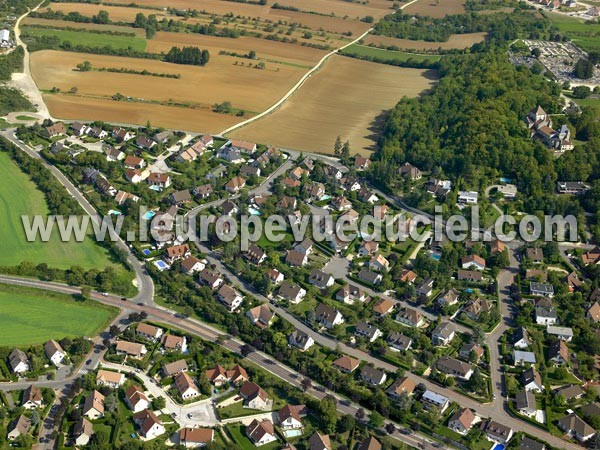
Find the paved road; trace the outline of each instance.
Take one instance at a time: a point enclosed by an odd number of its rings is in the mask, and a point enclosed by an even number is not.
[[[100,223],[101,219],[94,207],[88,201],[85,197],[71,182],[66,176],[55,167],[47,162],[35,151],[18,139],[15,135],[13,130],[8,130],[0,133],[4,137],[30,156],[41,161],[46,168],[52,173],[91,218],[96,223]],[[116,245],[127,254],[127,261],[135,273],[135,284],[138,290],[138,294],[132,299],[136,302],[148,303],[149,304],[153,303],[154,293],[154,286],[153,281],[147,272],[143,264],[135,256],[129,247],[123,240],[119,238]]]

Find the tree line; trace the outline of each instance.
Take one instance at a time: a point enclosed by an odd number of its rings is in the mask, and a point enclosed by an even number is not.
[[[209,50],[204,49],[200,49],[197,47],[190,46],[181,48],[174,46],[170,50],[164,57],[164,61],[178,64],[195,65],[203,66],[208,63],[210,56]]]

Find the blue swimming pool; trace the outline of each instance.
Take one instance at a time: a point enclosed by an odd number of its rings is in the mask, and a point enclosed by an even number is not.
[[[302,430],[287,430],[282,433],[285,435],[286,439],[287,438],[297,437],[302,435]]]
[[[469,288],[465,289],[465,292],[468,293],[472,293],[473,291],[473,289],[472,288]]]
[[[168,268],[168,266],[165,262],[161,260],[158,260],[154,262],[155,266],[160,270],[164,270]]]
[[[501,179],[500,177],[500,182],[505,183],[512,183],[513,180],[509,178],[502,177]]]
[[[112,210],[112,209],[108,211],[108,214],[113,215],[119,215],[123,214],[121,212],[117,210]]]
[[[261,215],[261,212],[258,210],[254,208],[250,207],[248,207],[248,211],[251,215],[255,215],[257,216]]]
[[[437,253],[431,253],[431,258],[437,261],[439,261],[441,258],[441,254]]]
[[[494,450],[503,450],[505,449],[505,445],[503,444],[497,444],[491,449]]]
[[[143,248],[142,253],[147,256],[151,254],[151,251],[148,249],[144,249]]]
[[[154,211],[148,211],[143,215],[144,219],[149,220],[151,220],[156,214],[156,212]]]
[[[162,188],[160,186],[152,185],[149,187],[152,191],[153,190],[157,192],[161,192],[162,190]]]

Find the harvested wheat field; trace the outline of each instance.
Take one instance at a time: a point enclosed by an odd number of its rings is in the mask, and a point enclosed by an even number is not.
[[[133,22],[137,14],[141,12],[145,15],[155,14],[159,21],[167,17],[167,13],[161,13],[160,11],[129,7],[110,6],[97,4],[79,3],[51,3],[49,7],[41,11],[53,10],[54,11],[60,11],[66,14],[70,12],[77,12],[85,16],[92,16],[97,14],[101,10],[108,11],[110,20],[118,22]],[[78,26],[81,24],[73,22],[73,28]]]
[[[436,0],[418,0],[417,2],[403,9],[403,13],[408,14],[427,16],[435,18],[441,18],[450,15],[461,14],[465,12],[465,8],[466,0],[439,0],[439,3],[436,3]]]
[[[73,119],[89,121],[102,120],[100,121],[145,125],[149,120],[153,126],[159,126],[179,130],[216,133],[225,128],[239,122],[243,119],[229,115],[217,114],[208,109],[192,109],[140,103],[132,103],[59,94],[57,95],[44,95],[44,100],[53,116],[63,119]]]
[[[332,14],[338,17],[347,17],[353,19],[359,19],[369,15],[377,19],[391,12],[390,9],[391,4],[385,5],[381,2],[377,2],[376,5],[365,5],[358,3],[350,2],[342,0],[303,0],[299,2],[292,0],[277,0],[279,4],[284,7],[294,7],[306,12],[314,12],[327,15]]]
[[[32,74],[40,89],[47,90],[57,87],[66,92],[74,85],[78,90],[78,94],[102,97],[110,97],[117,93],[135,98],[164,102],[171,100],[206,107],[225,101],[230,101],[234,107],[253,113],[262,111],[282,97],[306,71],[293,66],[268,64],[264,70],[233,64],[234,57],[211,57],[210,62],[204,67],[174,64],[153,60],[57,51],[39,51],[31,54],[31,64]],[[84,61],[90,61],[95,68],[123,68],[167,74],[181,74],[179,79],[131,74],[93,71],[83,72],[73,70]]]
[[[227,38],[197,34],[176,33],[168,32],[158,32],[154,38],[148,41],[147,51],[159,53],[168,51],[172,46],[195,46],[209,50],[212,58],[206,67],[210,67],[214,59],[223,58],[219,53],[221,50],[243,54],[247,54],[251,50],[256,51],[258,59],[267,60],[275,60],[300,65],[305,67],[311,67],[325,55],[327,51],[287,43],[283,43],[250,37]],[[238,59],[238,61],[247,64],[248,60]]]
[[[145,38],[146,34],[144,29],[133,28],[127,26],[107,25],[103,25],[91,23],[77,23],[70,21],[55,20],[47,19],[26,17],[22,22],[22,25],[40,25],[46,27],[61,29],[62,28],[67,28],[96,31],[106,31],[128,33],[128,34],[132,33],[136,34],[136,36]]]
[[[357,152],[367,154],[374,149],[377,135],[383,119],[383,113],[393,107],[402,96],[415,97],[432,86],[436,79],[430,71],[402,68],[359,60],[336,55],[330,58],[323,68],[314,75],[277,111],[242,128],[232,132],[230,136],[292,149],[324,153],[330,153],[338,134],[344,140],[349,140],[353,154]]]
[[[355,34],[359,34],[367,30],[370,25],[356,20],[346,20],[341,17],[331,17],[294,11],[290,11],[278,9],[272,9],[271,6],[246,3],[235,3],[223,0],[203,0],[200,4],[195,0],[135,0],[136,5],[142,6],[161,7],[196,10],[221,16],[232,13],[236,16],[273,22],[283,21],[289,24],[293,23],[300,24],[313,30],[323,29],[329,32],[340,33],[351,31]],[[118,4],[129,4],[131,0],[118,0],[111,2]]]
[[[444,49],[442,50],[455,49],[464,49],[469,48],[473,45],[484,41],[486,37],[487,33],[483,32],[478,33],[460,34],[451,35],[447,42],[430,42],[415,40],[393,38],[393,37],[374,35],[367,35],[364,40],[365,45],[372,44],[385,47],[394,46],[400,49],[423,50],[422,51]]]

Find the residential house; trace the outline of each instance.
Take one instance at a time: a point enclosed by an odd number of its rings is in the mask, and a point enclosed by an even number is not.
[[[31,427],[31,420],[22,414],[9,425],[7,437],[9,441],[13,441],[22,435],[28,435]]]
[[[454,339],[455,335],[455,327],[451,323],[447,322],[442,322],[433,330],[431,338],[434,345],[445,346],[449,344]]]
[[[309,276],[309,283],[319,288],[320,289],[324,289],[333,285],[335,282],[334,278],[329,274],[317,269],[313,269]]]
[[[271,284],[276,286],[280,284],[284,281],[284,274],[275,269],[271,269],[267,271],[267,276]]]
[[[57,367],[61,365],[63,361],[66,356],[66,352],[62,348],[59,343],[53,340],[50,340],[45,343],[44,348],[46,356],[51,362],[51,363]]]
[[[239,193],[246,185],[246,180],[240,176],[236,176],[231,179],[227,184],[226,182],[225,189],[229,192],[235,194]]]
[[[205,178],[209,180],[214,180],[222,178],[227,171],[227,169],[224,165],[220,164],[206,174]]]
[[[316,431],[308,440],[309,447],[307,448],[310,450],[332,450],[330,439],[328,435],[323,435]]]
[[[483,279],[483,275],[482,273],[478,271],[466,270],[458,270],[457,275],[458,280],[465,281],[470,281],[475,282],[482,281]]]
[[[536,400],[535,396],[532,391],[524,390],[516,393],[515,398],[515,406],[518,412],[523,415],[530,417],[536,416],[537,411],[537,407]]]
[[[536,360],[535,353],[527,351],[513,350],[513,357],[514,365],[517,366],[528,365],[532,365],[536,364]]]
[[[157,145],[157,143],[153,140],[143,135],[141,135],[136,138],[135,145],[141,149],[145,150],[149,150],[153,148],[153,147]]]
[[[412,344],[412,338],[400,333],[394,331],[389,334],[387,340],[388,345],[389,345],[391,350],[396,351],[405,351],[410,349]]]
[[[189,376],[187,372],[179,372],[174,378],[174,383],[179,392],[180,397],[184,400],[188,400],[199,396],[200,393],[193,379]]]
[[[573,332],[572,328],[567,327],[563,327],[548,325],[546,330],[548,334],[556,336],[557,338],[566,342],[571,342],[573,336]]]
[[[504,199],[515,199],[517,195],[518,191],[518,189],[516,185],[512,184],[503,184],[505,185],[500,185],[497,190],[499,194],[503,195]]]
[[[561,365],[568,364],[570,357],[570,353],[568,347],[564,341],[559,340],[550,345],[548,352],[548,358],[553,364],[557,365]]]
[[[239,140],[231,140],[224,145],[231,147],[231,149],[240,151],[242,153],[252,154],[256,151],[257,147],[255,143]]]
[[[135,413],[139,412],[146,409],[150,407],[150,402],[149,398],[145,395],[143,391],[139,386],[135,385],[131,385],[125,392],[125,401],[129,408]]]
[[[410,163],[406,162],[398,168],[398,174],[404,177],[408,178],[412,180],[418,180],[422,178],[422,172],[416,167]]]
[[[592,438],[596,434],[596,430],[575,414],[573,413],[560,419],[559,419],[557,424],[560,429],[570,436],[576,439],[580,442],[584,442]]]
[[[267,393],[259,386],[252,382],[245,382],[240,389],[240,395],[244,400],[244,407],[246,408],[260,410],[270,410],[273,404],[273,400],[269,398]]]
[[[325,187],[323,183],[317,182],[318,183],[313,183],[311,187],[310,186],[309,194],[310,198],[315,201],[319,201],[322,200],[325,195],[326,192]]]
[[[306,351],[307,350],[314,345],[314,341],[312,337],[302,331],[296,329],[289,335],[288,340],[289,345],[294,347],[302,351]]]
[[[360,361],[346,355],[345,354],[331,363],[341,371],[345,373],[352,373],[360,366]]]
[[[570,402],[570,401],[582,398],[585,394],[585,392],[580,385],[569,384],[571,385],[566,385],[559,388],[555,389],[555,394],[559,395],[565,399],[565,401]]]
[[[73,438],[75,445],[79,447],[87,445],[89,443],[90,439],[94,432],[92,423],[86,419],[82,417],[75,424],[73,428]]]
[[[372,257],[370,261],[369,262],[369,268],[376,271],[381,272],[387,272],[390,267],[390,263],[383,255],[379,254],[377,255]]]
[[[187,256],[189,257],[182,259],[180,268],[182,272],[188,275],[192,275],[197,272],[204,270],[206,266],[206,260],[201,260],[192,256]]]
[[[373,367],[365,364],[361,370],[361,374],[360,375],[362,380],[371,385],[378,386],[382,384],[386,381],[387,377],[385,371]]]
[[[140,322],[136,328],[136,335],[152,341],[158,341],[164,333],[163,329],[146,323]]]
[[[600,262],[600,247],[596,247],[591,250],[587,252],[582,255],[582,261],[584,266],[593,265],[598,265]]]
[[[458,303],[458,300],[460,296],[460,292],[453,288],[451,288],[443,294],[437,298],[437,303],[442,306],[446,305],[451,306],[452,306]]]
[[[133,417],[134,422],[138,425],[141,435],[148,440],[153,439],[165,433],[166,430],[162,423],[154,413],[150,410],[145,410],[134,414]]]
[[[506,247],[504,243],[498,239],[494,239],[490,245],[490,252],[493,256],[495,254],[502,253],[505,249]]]
[[[278,420],[279,426],[284,430],[301,429],[305,426],[302,421],[302,416],[306,414],[306,406],[302,405],[285,405],[278,413]]]
[[[477,204],[478,202],[478,192],[472,191],[459,191],[458,194],[458,203],[461,204]]]
[[[142,181],[142,173],[140,170],[134,169],[130,169],[125,172],[125,178],[130,182],[133,184],[136,184]]]
[[[465,256],[461,259],[461,263],[462,269],[473,269],[481,271],[485,270],[486,266],[486,262],[484,258],[474,254]]]
[[[360,156],[357,156],[354,161],[354,166],[356,170],[365,170],[371,167],[371,159]]]
[[[438,410],[441,415],[444,412],[450,404],[450,400],[446,397],[440,394],[430,390],[426,390],[422,396],[421,400],[425,409],[430,409],[434,408]]]
[[[395,307],[396,303],[388,298],[380,298],[373,307],[373,311],[376,317],[380,318],[385,316],[393,311]]]
[[[167,377],[173,376],[181,372],[187,372],[188,368],[186,360],[182,359],[180,360],[174,361],[164,365],[162,371],[164,376]]]
[[[88,126],[85,124],[79,122],[75,122],[70,125],[70,128],[75,136],[82,136],[86,134],[88,130]]]
[[[210,184],[203,184],[205,185],[200,185],[195,188],[194,188],[192,192],[194,196],[204,199],[210,197],[210,196],[214,191],[214,187]]]
[[[45,136],[51,139],[58,136],[65,135],[66,131],[64,124],[61,122],[57,122],[52,125],[44,127],[44,132]]]
[[[470,431],[476,419],[474,411],[468,408],[463,408],[456,411],[450,418],[448,423],[448,427],[455,432],[460,434],[465,435]]]
[[[203,284],[209,287],[214,290],[218,289],[222,285],[224,281],[218,273],[205,268],[205,269],[201,270],[199,274],[199,281]]]
[[[464,380],[469,380],[473,373],[473,366],[470,364],[463,361],[458,360],[452,357],[444,356],[439,358],[436,364],[437,369],[446,374]]]
[[[177,191],[172,193],[169,198],[172,205],[181,206],[192,202],[192,195],[188,189]]]
[[[571,292],[576,292],[574,291],[581,289],[584,284],[580,277],[579,276],[576,272],[572,272],[568,274],[567,279],[567,285],[570,293]]]
[[[289,176],[294,180],[301,181],[302,177],[306,175],[307,176],[311,175],[309,171],[298,166],[291,170]],[[324,188],[323,184],[320,183],[320,185]]]
[[[124,166],[129,169],[138,169],[138,170],[143,168],[147,165],[146,164],[145,160],[139,157],[132,155],[128,155],[124,160]]]
[[[88,394],[84,402],[82,413],[85,416],[93,420],[100,418],[104,416],[104,407],[105,397],[99,391],[94,390],[89,394]]]
[[[219,365],[216,365],[214,368],[205,370],[205,374],[206,378],[213,384],[218,387],[222,386],[230,382],[230,378],[228,375],[226,369]]]
[[[462,346],[459,350],[459,356],[466,360],[471,360],[477,363],[484,354],[484,349],[479,345],[475,343],[467,343]]]
[[[554,325],[558,319],[558,315],[556,311],[553,307],[541,306],[537,306],[535,309],[536,323],[539,325]]]
[[[523,372],[521,376],[521,381],[524,387],[525,391],[538,393],[542,392],[545,388],[542,382],[541,376],[535,367],[530,367]]]
[[[403,269],[397,278],[399,280],[404,283],[413,284],[417,277],[417,275],[414,271],[407,269]]]
[[[397,315],[395,320],[407,326],[419,328],[425,324],[425,319],[423,315],[417,310],[409,307],[402,307]]]
[[[370,270],[364,267],[358,272],[358,278],[365,283],[373,285],[377,285],[380,284],[383,278],[381,274]]]
[[[139,343],[135,343],[122,340],[118,340],[116,344],[116,354],[124,354],[131,357],[137,359],[142,359],[147,352],[145,345]]]
[[[586,316],[594,322],[596,323],[600,322],[600,304],[596,300],[589,308],[586,313]]]
[[[267,254],[259,247],[255,244],[250,244],[247,251],[243,255],[252,263],[256,265],[260,265],[267,258]]]
[[[29,410],[38,408],[42,406],[43,402],[43,398],[41,390],[37,386],[30,385],[24,390],[21,403],[22,407]]]
[[[274,317],[274,315],[266,304],[261,304],[247,311],[246,315],[252,323],[260,328],[264,328],[269,327]]]
[[[376,194],[369,190],[369,189],[364,188],[359,191],[358,196],[361,201],[365,203],[372,204],[373,204],[379,201],[379,199]]]
[[[417,290],[417,295],[421,296],[430,297],[433,293],[434,280],[430,278],[427,278],[417,287],[416,292]]]
[[[121,206],[129,200],[135,203],[139,202],[140,198],[137,196],[127,192],[120,190],[119,190],[115,196],[115,203],[119,206]]]
[[[219,301],[227,308],[229,312],[233,312],[240,307],[243,301],[243,297],[233,288],[227,285],[223,285],[219,290],[217,294]]]
[[[15,374],[20,375],[30,370],[29,361],[27,355],[21,350],[16,348],[9,354],[8,361],[11,371]]]
[[[352,209],[352,204],[346,197],[342,196],[339,196],[334,198],[331,202],[332,206],[338,211],[343,212],[341,211],[346,211]]]
[[[149,185],[164,189],[169,187],[171,183],[170,175],[156,172],[152,172],[146,180]]]
[[[233,369],[227,371],[227,376],[232,384],[235,386],[238,386],[245,382],[249,381],[249,377],[245,369],[239,365],[235,365]]]
[[[300,303],[306,294],[306,290],[297,285],[291,283],[287,281],[283,281],[277,293],[279,297],[290,302],[291,303],[296,304]]]
[[[379,247],[379,243],[376,241],[363,241],[360,246],[358,251],[358,255],[362,257],[375,255],[374,254],[378,251]]]
[[[160,144],[164,144],[175,135],[173,133],[171,130],[167,130],[160,132],[156,133],[153,137],[154,141],[155,141]]]
[[[111,133],[113,138],[114,139],[118,142],[126,142],[132,139],[135,135],[127,130],[123,128],[119,127],[114,127],[116,128],[113,128]]]
[[[381,330],[380,330],[375,326],[365,321],[359,321],[355,328],[355,335],[358,336],[363,337],[372,343],[379,338],[382,334]]]
[[[368,297],[366,293],[361,289],[357,286],[349,284],[344,286],[339,290],[337,291],[335,296],[336,300],[341,301],[348,304],[354,304],[355,301],[364,302]]]
[[[484,430],[487,438],[495,442],[503,444],[507,443],[511,438],[513,434],[513,430],[511,428],[490,419],[485,425]]]
[[[399,377],[386,391],[387,395],[394,400],[400,399],[404,395],[411,395],[416,387],[415,383],[407,377]]]
[[[121,373],[100,369],[97,373],[96,382],[98,386],[108,386],[112,388],[117,388],[123,385],[125,381],[125,375]]]
[[[109,162],[115,162],[123,160],[126,156],[125,153],[120,150],[115,148],[115,147],[105,144],[107,145],[103,145],[103,150],[106,156],[106,160]]]
[[[316,309],[315,314],[315,321],[328,329],[330,329],[340,324],[344,323],[344,318],[340,311],[332,307],[322,303],[319,303]]]
[[[187,352],[187,340],[185,336],[179,336],[171,334],[164,335],[161,343],[166,351],[177,351],[183,353]]]
[[[261,171],[259,167],[247,165],[243,165],[240,169],[240,174],[249,177],[260,177]]]
[[[203,447],[211,443],[214,439],[214,430],[210,428],[194,428],[184,427],[178,431],[179,444],[186,448],[192,448]]]
[[[554,289],[552,284],[546,283],[538,283],[531,281],[530,284],[530,294],[536,296],[542,296],[552,298],[554,295]]]
[[[493,307],[488,300],[478,297],[468,302],[464,307],[463,311],[469,318],[473,320],[477,320],[481,313],[485,313],[490,311]]]
[[[307,254],[299,252],[295,250],[289,250],[287,253],[285,262],[290,266],[295,267],[302,267],[308,263],[308,259]]]
[[[542,443],[529,438],[526,436],[522,436],[522,438],[517,449],[518,450],[546,450],[546,446]]]
[[[515,348],[520,349],[525,349],[531,345],[531,341],[529,335],[527,331],[524,327],[519,327],[513,332],[512,339],[512,343]]]
[[[527,248],[525,257],[535,264],[539,264],[543,263],[543,252],[542,248],[536,247],[532,247],[534,248]]]
[[[246,435],[257,447],[268,444],[277,440],[273,425],[271,421],[267,419],[259,421],[258,419],[254,419],[246,428]]]

